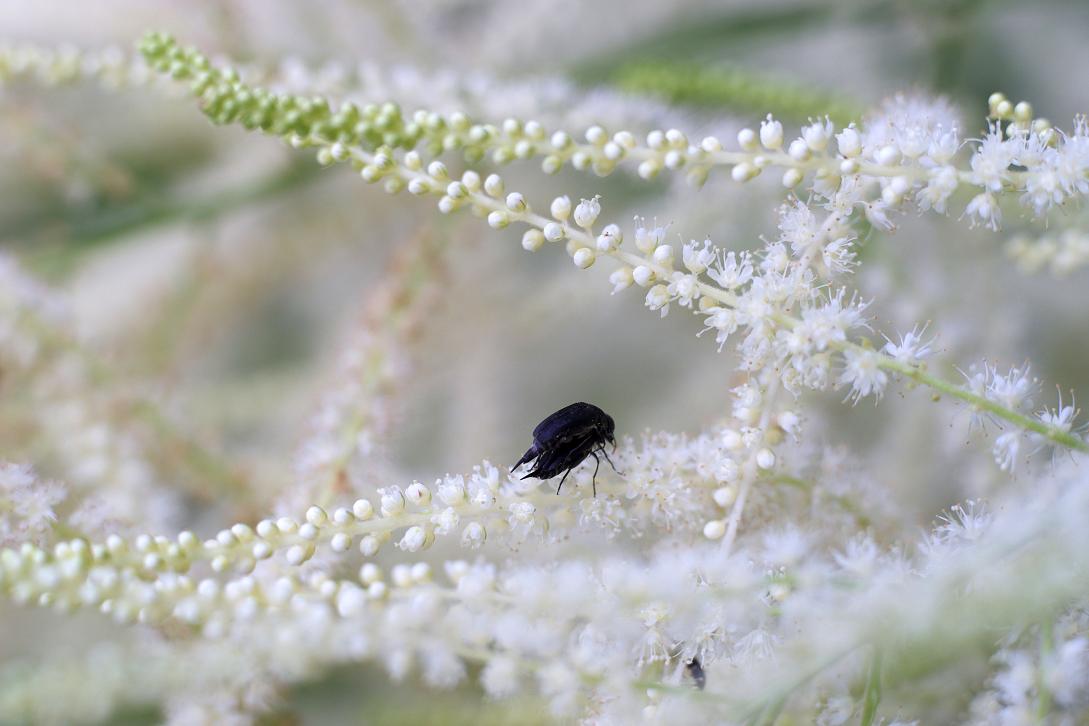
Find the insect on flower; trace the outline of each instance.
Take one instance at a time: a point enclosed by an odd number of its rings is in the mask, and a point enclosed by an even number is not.
[[[694,657],[685,664],[685,669],[692,678],[696,686],[700,690],[704,690],[706,683],[706,674],[698,658]]]
[[[535,477],[541,479],[551,478],[563,472],[563,476],[557,488],[557,496],[571,470],[580,464],[589,456],[593,456],[596,463],[593,478],[593,491],[596,498],[596,474],[600,465],[599,453],[603,455],[613,469],[619,473],[603,447],[607,443],[611,443],[615,451],[614,420],[596,406],[582,402],[569,405],[547,417],[533,430],[533,443],[511,470],[535,460],[530,471],[521,478]]]

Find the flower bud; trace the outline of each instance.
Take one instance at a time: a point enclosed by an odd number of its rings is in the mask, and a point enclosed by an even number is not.
[[[659,162],[651,159],[647,159],[640,163],[637,169],[637,172],[640,177],[645,180],[649,180],[655,178],[661,170],[661,166]]]
[[[645,301],[646,306],[652,310],[664,310],[671,300],[671,296],[666,285],[658,284],[652,287],[647,293]]]
[[[551,137],[550,142],[553,148],[557,150],[564,150],[573,143],[571,138],[566,132],[560,131],[556,131]]]
[[[544,226],[543,233],[545,239],[551,242],[558,242],[563,240],[567,236],[561,223],[551,222]]]
[[[839,153],[845,157],[850,158],[858,156],[862,150],[862,143],[861,136],[858,131],[853,125],[842,130],[836,137]]]
[[[776,460],[775,454],[768,448],[764,448],[757,451],[756,462],[758,467],[765,470],[773,468],[775,464]]]
[[[757,133],[752,128],[743,128],[737,133],[737,138],[740,148],[745,151],[756,151],[758,147]]]
[[[550,206],[550,212],[555,219],[562,222],[567,220],[571,213],[571,200],[566,196],[555,197]]]
[[[524,233],[522,240],[522,245],[525,250],[532,252],[538,250],[543,245],[545,238],[542,232],[535,228],[531,228]]]
[[[426,486],[419,482],[413,482],[405,491],[405,499],[410,503],[416,506],[425,506],[431,502],[431,492]]]
[[[616,270],[610,274],[609,280],[613,287],[614,294],[631,286],[633,282],[632,268],[625,266]]]
[[[745,182],[755,177],[760,173],[760,169],[753,164],[748,162],[742,162],[733,167],[731,171],[731,177],[738,182]]]
[[[574,213],[574,219],[577,225],[587,229],[593,225],[600,213],[601,209],[596,196],[592,199],[583,199],[576,207]]]
[[[587,269],[593,264],[596,258],[594,251],[586,247],[582,247],[575,251],[572,257],[575,265],[581,269]]]
[[[791,142],[788,149],[788,154],[794,159],[798,161],[806,161],[810,156],[810,150],[804,139],[798,138]]]
[[[448,171],[446,166],[440,161],[433,161],[428,165],[427,170],[428,174],[432,177],[439,180],[444,180],[448,179]]]
[[[596,146],[604,145],[608,138],[607,132],[600,126],[596,125],[589,127],[585,133],[586,141]]]
[[[725,535],[726,529],[725,521],[720,520],[713,520],[706,523],[703,529],[704,536],[712,540],[716,540],[720,539]]]
[[[796,186],[801,182],[803,175],[801,171],[795,168],[792,168],[785,171],[782,180],[782,185],[787,188],[792,188]]]
[[[889,166],[897,164],[900,160],[901,156],[899,149],[893,145],[887,145],[878,150],[875,156],[878,163],[885,166]]]
[[[463,531],[461,539],[461,544],[466,547],[477,548],[481,546],[486,539],[486,530],[479,522],[472,522],[467,525]]]
[[[640,265],[633,269],[632,276],[634,281],[642,287],[647,287],[655,280],[655,272],[649,267],[645,265]]]
[[[769,114],[766,120],[761,122],[760,133],[760,140],[764,147],[770,150],[777,150],[782,147],[783,139],[783,128],[781,123],[777,121]]]
[[[622,232],[617,224],[610,224],[605,227],[602,232],[597,238],[596,243],[597,249],[602,252],[609,252],[618,248],[622,242],[623,238]]]
[[[713,494],[713,499],[718,506],[724,508],[729,507],[736,499],[738,493],[736,487],[728,485],[715,490]]]
[[[491,174],[484,180],[484,189],[487,194],[494,197],[498,197],[502,195],[504,191],[504,184],[501,177],[497,174]]]
[[[829,142],[832,135],[833,128],[830,121],[820,121],[818,120],[803,128],[803,138],[807,147],[812,151],[819,152],[827,148]]]
[[[723,146],[721,142],[714,136],[708,136],[703,139],[700,144],[700,148],[707,153],[714,153],[722,150]]]

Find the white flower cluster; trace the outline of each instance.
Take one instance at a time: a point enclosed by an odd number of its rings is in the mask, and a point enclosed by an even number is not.
[[[58,85],[84,80],[95,80],[112,87],[141,86],[159,79],[140,57],[115,45],[98,50],[82,50],[74,46],[54,48],[25,44],[0,43],[0,84],[24,78],[32,78],[43,84]]]
[[[52,535],[52,526],[56,519],[55,507],[64,500],[66,493],[65,487],[57,482],[39,481],[29,466],[4,463],[0,465],[0,545],[9,546],[25,542],[41,544]]]
[[[999,670],[989,681],[988,689],[976,696],[972,703],[969,722],[972,726],[995,723],[1034,722],[1042,710],[1054,710],[1065,716],[1084,712],[1087,706],[1086,683],[1089,679],[1089,639],[1085,636],[1087,613],[1083,608],[1077,608],[1037,629],[1030,629],[1004,646],[993,658]]]
[[[398,533],[397,548],[412,553],[430,548],[437,537],[458,536],[463,546],[477,548],[492,537],[518,544],[531,536],[557,543],[577,530],[641,533],[650,528],[679,532],[700,530],[707,512],[722,500],[721,485],[738,481],[738,468],[730,456],[744,446],[739,432],[727,429],[691,439],[664,435],[648,438],[639,450],[629,443],[616,453],[616,463],[625,470],[625,480],[601,483],[600,496],[575,500],[547,495],[527,483],[501,476],[497,468],[485,461],[468,476],[448,475],[429,487],[418,482],[379,489],[376,503],[364,497],[331,513],[314,504],[301,519],[285,516],[261,520],[253,528],[241,522],[202,542],[188,530],[173,538],[143,534],[129,539],[113,534],[97,545],[82,539],[61,542],[50,550],[28,545],[4,551],[2,558],[9,576],[4,583],[13,600],[63,609],[92,606],[122,621],[156,622],[176,616],[196,625],[217,612],[203,607],[202,591],[212,593],[211,605],[216,605],[220,590],[214,580],[192,581],[187,573],[196,565],[208,567],[214,573],[251,573],[266,559],[295,568],[309,561],[321,547],[335,558],[353,549],[371,558]],[[23,470],[12,468],[12,501],[24,511],[31,487],[17,476]],[[585,466],[572,477],[574,485],[587,492],[591,473]],[[52,512],[25,515],[37,523]],[[381,597],[381,586],[368,592]]]
[[[1047,267],[1054,276],[1066,276],[1086,266],[1089,262],[1089,232],[1072,226],[1055,233],[1047,233],[1033,238],[1023,234],[1012,237],[1006,244],[1007,255],[1016,262],[1019,268],[1029,273],[1035,273]]]
[[[311,239],[285,244],[271,254],[261,247],[274,240],[259,236],[237,238],[227,235],[207,246],[198,243],[185,250],[184,261],[167,254],[158,265],[175,265],[168,277],[143,267],[138,271],[143,284],[126,287],[125,314],[89,315],[86,293],[40,282],[11,254],[0,255],[0,363],[4,392],[0,416],[17,422],[16,435],[6,441],[5,457],[14,461],[34,461],[43,475],[64,481],[72,490],[65,525],[87,536],[136,532],[143,528],[167,532],[181,527],[178,513],[183,501],[239,503],[283,488],[291,469],[254,476],[254,460],[227,462],[204,426],[198,435],[186,420],[188,405],[173,395],[174,387],[146,375],[150,359],[170,357],[182,371],[218,333],[245,317],[268,291],[320,250]],[[161,315],[169,308],[184,309],[185,322],[162,338]],[[118,287],[113,277],[124,272],[106,271],[107,285]],[[128,351],[121,361],[112,355],[118,348]],[[213,267],[217,274],[210,280],[204,275]],[[97,313],[97,293],[90,297]]]
[[[978,366],[971,366],[966,374],[969,387],[980,395],[983,405],[976,406],[973,415],[973,423],[982,425],[987,422],[996,423],[991,409],[996,406],[1005,411],[1011,411],[1040,422],[1051,430],[1068,432],[1072,430],[1077,410],[1071,402],[1065,404],[1060,390],[1057,407],[1034,410],[1033,396],[1039,391],[1039,380],[1031,376],[1028,365],[1016,367],[1001,375],[996,367],[985,362]],[[1018,462],[1022,443],[1029,442],[1037,449],[1045,447],[1051,442],[1046,438],[1018,427],[1009,429],[996,437],[993,448],[995,460],[1003,470],[1013,470]]]
[[[64,443],[53,452],[61,465],[67,485],[82,493],[70,524],[89,533],[101,533],[112,527],[131,526],[140,521],[164,529],[173,525],[171,512],[176,510],[174,493],[155,484],[147,452],[133,420],[114,423],[110,412],[117,406],[117,392],[93,385],[98,376],[94,361],[88,358],[71,331],[65,302],[24,273],[12,258],[0,256],[0,359],[5,365],[5,374],[13,381],[26,381],[25,392],[33,402],[30,408],[36,425],[43,433],[43,440]]]
[[[733,180],[744,183],[769,168],[783,169],[783,185],[791,189],[811,178],[813,192],[822,198],[847,197],[877,226],[892,229],[891,213],[912,206],[944,213],[949,197],[962,185],[978,190],[963,212],[971,219],[996,228],[1000,220],[999,193],[1020,193],[1021,202],[1040,218],[1054,206],[1089,193],[1089,129],[1084,118],[1075,119],[1073,132],[1062,133],[1034,114],[1028,102],[1013,104],[998,92],[989,99],[991,122],[983,139],[961,142],[960,127],[947,104],[898,94],[865,123],[837,130],[828,118],[812,120],[794,140],[786,137],[782,124],[769,116],[758,131],[745,127],[737,133],[738,150],[730,150],[714,135],[695,142],[679,129],[654,129],[643,135],[624,129],[611,132],[598,122],[578,136],[563,130],[549,131],[540,120],[509,117],[498,123],[475,122],[463,111],[444,115],[425,109],[403,115],[397,103],[359,105],[348,101],[334,112],[325,100],[316,107],[322,117],[298,124],[300,99],[247,86],[235,70],[220,70],[194,49],[180,47],[171,37],[152,33],[141,47],[153,67],[182,79],[196,79],[195,92],[205,101],[205,111],[219,122],[243,121],[286,136],[294,146],[320,146],[319,158],[326,164],[354,157],[367,171],[363,177],[372,181],[387,175],[388,166],[364,164],[349,148],[358,140],[370,145],[425,150],[432,154],[458,149],[471,162],[487,157],[498,164],[542,156],[542,170],[551,175],[567,164],[605,176],[626,163],[636,163],[639,175],[649,180],[665,170],[683,171],[691,182],[701,186],[716,167],[730,167]],[[960,157],[962,145],[973,150],[966,165]],[[302,107],[312,114],[316,108],[303,102]]]
[[[565,131],[548,132],[540,122],[509,119],[499,126],[451,120],[453,135],[443,138],[443,148],[475,148],[499,163],[543,155],[542,170],[552,174],[566,164],[604,176],[628,161],[636,162],[639,175],[648,180],[667,170],[684,171],[690,182],[702,185],[717,167],[729,167],[734,181],[747,182],[771,167],[783,169],[782,185],[794,189],[809,177],[814,192],[826,199],[851,197],[852,205],[878,227],[892,230],[891,214],[912,208],[946,213],[950,197],[961,185],[980,190],[963,211],[970,219],[997,228],[1001,218],[1000,192],[1020,192],[1021,201],[1037,218],[1069,199],[1083,197],[1089,190],[1089,128],[1083,118],[1075,119],[1073,131],[1064,135],[1043,119],[1034,119],[1029,104],[1017,104],[1016,111],[1008,110],[992,97],[992,122],[982,140],[962,140],[959,122],[947,105],[898,94],[866,122],[837,130],[828,119],[818,119],[803,127],[796,139],[786,139],[782,123],[769,116],[757,131],[745,127],[737,133],[738,150],[728,150],[717,137],[709,136],[695,143],[679,129],[649,131],[642,142],[633,131],[608,132],[601,124],[588,127],[581,140]],[[960,160],[965,146],[972,150],[966,165]]]
[[[297,679],[333,663],[377,657],[397,680],[416,670],[433,687],[452,687],[466,678],[465,660],[483,661],[480,684],[494,698],[532,691],[547,697],[557,716],[582,710],[616,721],[690,713],[739,720],[781,696],[779,682],[811,695],[794,712],[814,717],[830,708],[855,712],[848,684],[865,676],[869,648],[884,652],[886,689],[904,677],[891,655],[917,665],[943,659],[935,644],[968,643],[990,632],[990,620],[978,616],[1011,608],[1024,615],[1045,611],[1058,595],[1076,593],[1077,579],[1089,570],[1083,520],[1088,504],[1082,475],[1073,467],[1056,480],[1039,517],[1027,520],[1014,510],[994,516],[973,505],[952,511],[917,553],[883,549],[865,534],[815,546],[814,533],[795,526],[770,528],[733,554],[711,544],[659,549],[645,560],[628,556],[605,557],[593,565],[579,561],[508,565],[447,559],[442,583],[425,562],[397,564],[388,574],[368,562],[354,579],[337,579],[319,571],[305,577],[281,574],[272,580],[249,574],[220,584],[212,578],[190,583],[184,575],[162,573],[144,585],[143,618],[173,602],[171,619],[201,623],[205,640],[188,642],[164,652],[157,646],[146,649],[149,669],[191,686],[207,676],[194,665],[212,657],[232,677],[188,704],[261,681],[261,672]],[[1001,707],[1039,706],[1042,682],[1056,712],[1081,713],[1085,708],[1084,627],[1077,618],[1062,627],[1069,639],[1046,651],[1043,681],[1022,674],[1024,655],[1000,656],[1011,672],[994,677]],[[31,688],[20,674],[7,674],[0,695],[6,716],[30,718],[57,706],[44,702],[57,683],[44,678]],[[2,557],[4,581],[18,593],[24,580],[71,581],[79,567],[60,568],[27,551],[18,564],[8,549]],[[651,667],[663,673],[658,688],[632,698],[632,677]],[[691,660],[700,661],[712,699],[683,684]],[[96,655],[85,664],[69,664],[94,681]],[[950,612],[968,614],[950,633]],[[1006,588],[1008,576],[1035,587]],[[980,700],[973,710],[989,709],[994,701]],[[117,689],[102,688],[104,699]],[[312,511],[308,524],[322,518]]]

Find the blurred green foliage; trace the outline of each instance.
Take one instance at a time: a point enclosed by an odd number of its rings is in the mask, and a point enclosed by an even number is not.
[[[727,108],[739,112],[762,114],[769,111],[782,118],[799,121],[812,117],[827,115],[840,126],[859,119],[863,112],[862,106],[831,93],[757,75],[739,67],[706,67],[685,62],[651,62],[647,61],[621,66],[613,76],[613,82],[623,90],[660,96],[668,103],[716,108]]]
[[[411,681],[399,684],[389,684],[387,675],[373,667],[341,667],[322,680],[293,689],[287,699],[290,708],[261,721],[261,726],[281,726],[287,724],[318,723],[365,724],[369,726],[500,726],[508,724],[535,726],[554,723],[544,702],[525,698],[496,702],[485,699],[477,688],[467,687],[446,691],[434,689]]]

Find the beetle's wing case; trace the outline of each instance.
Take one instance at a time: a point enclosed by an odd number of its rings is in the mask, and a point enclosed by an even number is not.
[[[555,443],[568,440],[581,435],[603,420],[604,412],[594,405],[582,402],[578,402],[565,407],[546,417],[533,431],[534,442],[541,448],[549,448]]]
[[[515,465],[511,466],[512,471],[524,464],[539,456],[540,452],[535,442],[524,454]]]
[[[532,467],[523,478],[533,477],[543,479],[551,478],[557,472],[561,470],[563,461],[563,456],[566,452],[560,449],[549,449],[541,452],[532,465]]]
[[[577,437],[559,446],[542,449],[539,456],[534,464],[533,469],[527,476],[546,479],[557,475],[580,464],[596,446],[596,433],[592,430],[587,430]]]

